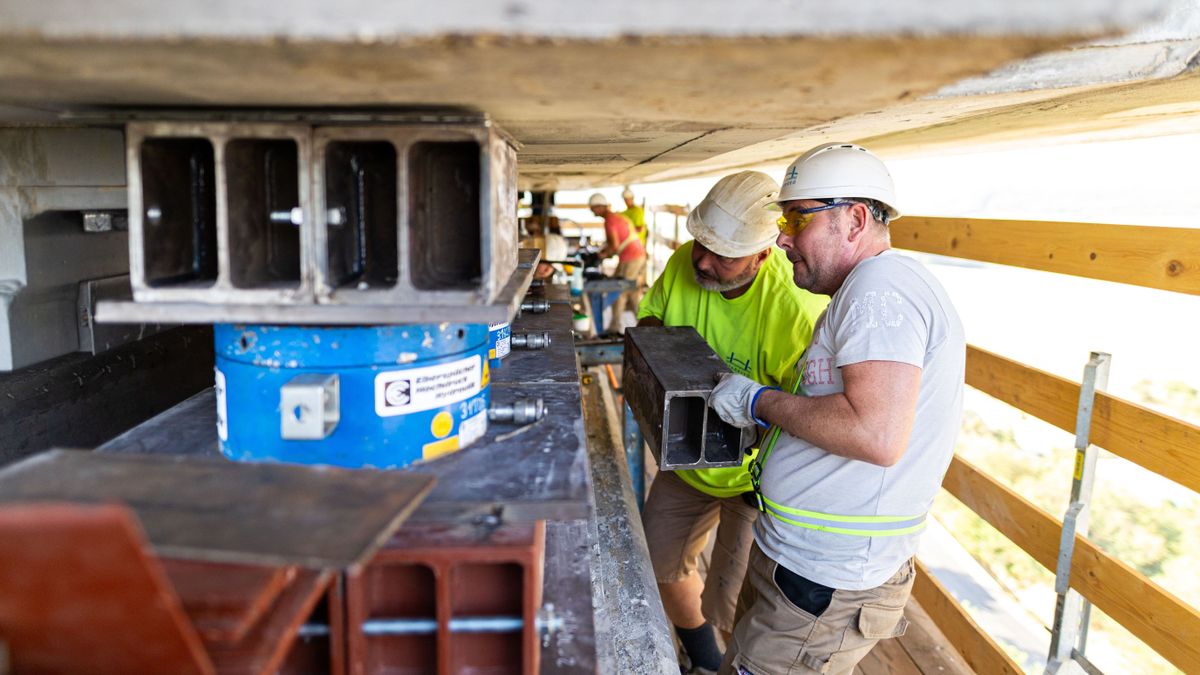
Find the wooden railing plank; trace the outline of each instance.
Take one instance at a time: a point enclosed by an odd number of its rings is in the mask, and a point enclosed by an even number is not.
[[[1070,582],[1073,588],[1165,658],[1185,672],[1200,672],[1200,612],[1129,566],[1098,548],[1092,541],[1076,535]],[[1060,521],[956,455],[943,482],[943,487],[1049,570],[1055,571],[1058,545],[1062,525]]]
[[[931,617],[955,649],[975,672],[981,675],[1021,675],[1024,671],[1000,646],[990,635],[979,626],[966,611],[928,571],[919,559],[916,563],[917,574],[913,589],[913,596]]]
[[[1089,440],[1094,444],[1200,493],[1200,427],[1110,395],[1097,391]],[[967,384],[1051,424],[1073,434],[1080,386],[1076,383],[974,346],[968,346],[966,372]]]
[[[1191,294],[1200,294],[1200,229],[1060,222],[970,219],[905,216],[890,225],[893,246],[935,254],[1022,267]]]

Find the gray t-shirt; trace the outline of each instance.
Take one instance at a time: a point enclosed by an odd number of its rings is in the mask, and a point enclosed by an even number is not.
[[[866,260],[853,269],[818,322],[812,341],[798,367],[803,369],[801,393],[810,397],[844,392],[840,367],[867,361],[896,361],[922,368],[915,418],[908,446],[898,463],[887,468],[830,454],[815,445],[783,433],[765,463],[761,486],[765,498],[791,508],[839,516],[919,517],[928,511],[951,459],[961,416],[964,382],[965,342],[962,324],[942,286],[920,263],[890,250]],[[885,583],[916,550],[919,531],[893,536],[860,536],[804,528],[765,514],[756,521],[755,537],[765,554],[792,571],[818,583],[838,589],[863,590]]]

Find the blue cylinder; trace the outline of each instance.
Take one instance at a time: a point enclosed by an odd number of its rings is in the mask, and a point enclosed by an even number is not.
[[[362,327],[317,327],[219,324],[214,327],[219,440],[222,454],[239,461],[273,461],[353,467],[398,468],[465,448],[486,433],[489,401],[488,325],[452,323]]]
[[[488,355],[490,365],[492,369],[501,367],[502,361],[511,351],[511,327],[508,322],[488,324],[489,332]]]

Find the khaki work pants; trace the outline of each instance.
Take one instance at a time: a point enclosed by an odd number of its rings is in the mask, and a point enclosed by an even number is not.
[[[642,292],[640,286],[631,291],[621,293],[611,308],[612,313],[608,329],[608,333],[620,333],[623,329],[623,320],[622,316],[630,302],[635,315],[641,300]],[[647,260],[643,257],[619,263],[614,277],[637,281],[640,279]]]
[[[849,675],[879,640],[903,635],[908,625],[903,613],[915,578],[915,566],[911,559],[905,562],[892,578],[875,588],[859,591],[833,589],[815,584],[784,568],[764,554],[757,544],[752,549],[747,577],[738,600],[738,621],[719,674],[748,673],[752,675]],[[814,613],[802,608],[800,604],[819,610]]]
[[[700,557],[707,544],[711,532],[716,528],[716,539],[701,598],[701,610],[705,619],[720,631],[728,633],[733,630],[737,600],[745,578],[749,553],[753,544],[753,525],[760,512],[745,501],[741,495],[725,498],[711,496],[693,487],[671,471],[660,471],[655,477],[643,510],[642,519],[651,561],[657,582],[668,583],[681,581],[697,570]]]

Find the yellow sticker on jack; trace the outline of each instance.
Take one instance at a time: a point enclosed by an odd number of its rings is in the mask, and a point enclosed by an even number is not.
[[[454,420],[452,415],[446,411],[442,411],[436,414],[431,423],[430,429],[435,438],[441,439],[447,437],[453,429]]]
[[[459,439],[457,435],[427,444],[423,446],[422,460],[428,460],[433,459],[459,450]]]

